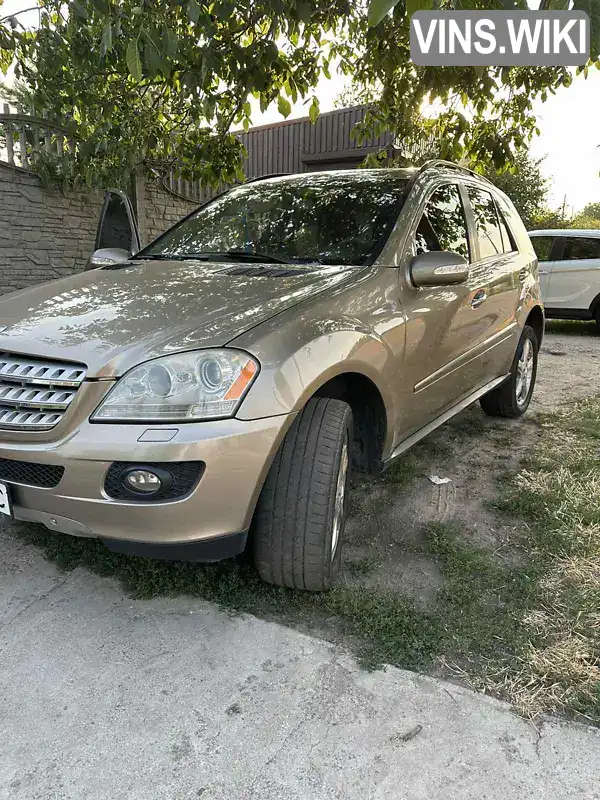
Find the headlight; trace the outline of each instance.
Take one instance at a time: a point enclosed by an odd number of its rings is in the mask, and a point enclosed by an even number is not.
[[[180,422],[232,417],[258,372],[258,363],[246,353],[234,350],[221,349],[190,352],[156,359],[138,366],[119,379],[92,415],[92,420],[102,421]]]

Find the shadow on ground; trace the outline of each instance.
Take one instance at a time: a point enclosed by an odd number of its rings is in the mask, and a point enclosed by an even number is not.
[[[544,447],[549,426],[563,426],[550,451],[564,466],[577,448],[563,450],[564,442],[577,442],[583,453],[597,447],[600,405],[583,406],[580,428],[567,403],[566,417],[553,421],[548,414],[531,414],[520,420],[497,420],[486,417],[478,406],[466,410],[406,454],[389,471],[376,478],[354,478],[341,579],[331,591],[318,595],[290,591],[261,583],[247,558],[211,565],[153,561],[114,554],[95,541],[53,534],[37,526],[11,525],[6,531],[42,548],[47,557],[66,570],[82,567],[118,579],[129,594],[139,597],[188,594],[209,600],[232,612],[250,612],[350,646],[366,666],[392,665],[455,678],[518,702],[526,714],[548,709],[587,713],[590,719],[600,719],[600,688],[596,688],[591,654],[598,648],[582,644],[578,651],[556,650],[566,631],[543,623],[550,577],[556,572],[557,557],[551,537],[544,541],[542,534],[560,521],[564,506],[561,484],[544,494],[544,476],[557,472],[543,464],[534,482],[519,469]],[[597,368],[599,353],[588,339],[571,348],[565,336],[548,336],[542,357],[537,395],[541,406],[554,407],[558,383],[563,399],[595,391],[593,382],[570,384],[570,396],[560,382],[568,379],[567,363],[582,376]],[[566,474],[566,484],[579,483],[581,493],[600,496],[600,486],[590,462],[575,459]],[[581,620],[575,615],[569,647],[576,647],[592,631],[600,590],[586,593],[590,628],[581,629]],[[589,575],[600,574],[595,552],[580,556]],[[600,530],[600,516],[589,521],[590,530]],[[521,698],[535,694],[536,701],[527,707]],[[574,505],[574,525],[584,517]],[[527,478],[524,483],[515,482],[516,475]],[[581,666],[574,678],[572,664]],[[450,479],[441,484],[433,477]]]
[[[517,522],[501,518],[486,506],[493,496],[497,470],[515,468],[528,440],[538,435],[535,423],[500,423],[486,418],[478,407],[465,412],[415,448],[386,473],[378,478],[354,478],[342,576],[334,589],[321,595],[295,592],[266,585],[259,580],[246,557],[212,566],[134,558],[112,553],[97,541],[57,535],[34,525],[14,525],[9,532],[42,547],[47,557],[67,571],[79,566],[117,578],[129,594],[139,597],[181,594],[196,595],[233,611],[243,611],[279,620],[351,645],[366,666],[388,663],[412,669],[428,669],[442,657],[464,660],[462,645],[456,647],[456,621],[450,611],[453,606],[462,619],[460,628],[476,625],[477,630],[468,630],[466,648],[476,634],[480,639],[478,649],[481,655],[492,651],[499,626],[486,631],[482,625],[481,593],[491,571],[507,573],[516,566],[526,570],[526,559]],[[451,478],[451,483],[436,486],[429,478],[432,474]],[[493,603],[495,616],[501,602],[512,607],[513,599],[507,597]],[[457,562],[457,554],[466,555],[464,564]]]

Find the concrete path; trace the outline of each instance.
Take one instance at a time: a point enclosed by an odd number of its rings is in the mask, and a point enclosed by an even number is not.
[[[205,603],[185,598],[135,601],[125,597],[116,584],[81,570],[62,575],[33,549],[2,532],[0,546],[0,798],[8,800],[266,800],[381,800],[388,797],[410,800],[548,800],[600,798],[600,733],[592,728],[556,722],[544,723],[539,738],[532,725],[512,715],[507,706],[449,684],[396,669],[367,674],[344,651],[322,641],[255,618],[230,616]]]

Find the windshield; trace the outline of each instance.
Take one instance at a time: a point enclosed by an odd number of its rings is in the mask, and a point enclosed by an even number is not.
[[[349,265],[361,265],[366,263],[397,213],[406,178],[385,170],[322,174],[312,173],[251,183],[233,189],[206,206],[170,231],[143,252],[140,257],[177,258],[206,257],[212,254],[235,258],[246,254],[295,263],[313,263]]]

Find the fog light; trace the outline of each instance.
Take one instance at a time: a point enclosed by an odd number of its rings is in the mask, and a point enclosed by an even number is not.
[[[162,486],[162,481],[159,475],[148,469],[131,469],[123,477],[123,482],[127,488],[135,492],[146,494],[154,494],[161,490]]]

